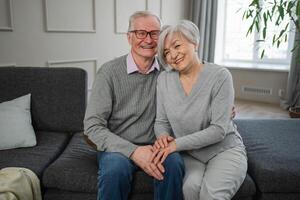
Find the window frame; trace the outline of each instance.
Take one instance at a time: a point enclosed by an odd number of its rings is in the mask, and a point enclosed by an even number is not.
[[[234,68],[261,69],[271,70],[278,71],[289,71],[292,53],[290,52],[293,46],[294,37],[295,33],[291,31],[290,32],[287,43],[287,54],[286,58],[281,59],[271,58],[264,57],[262,60],[260,57],[259,46],[259,42],[257,42],[260,36],[256,31],[249,35],[247,37],[254,37],[254,42],[252,48],[252,57],[250,60],[242,58],[240,59],[236,58],[232,59],[225,58],[225,47],[227,34],[226,25],[228,18],[228,13],[227,5],[229,0],[218,0],[218,5],[217,28],[215,52],[215,58],[214,62],[223,65]],[[266,49],[266,51],[270,51],[271,47],[270,49]],[[292,30],[293,27],[289,27]],[[245,39],[246,37],[246,32],[245,34]],[[275,46],[271,48],[276,48]]]

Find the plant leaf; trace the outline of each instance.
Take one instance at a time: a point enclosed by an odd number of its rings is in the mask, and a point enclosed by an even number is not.
[[[278,38],[279,39],[286,31],[285,30],[281,30],[279,35]]]
[[[252,33],[253,26],[254,24],[252,22],[252,24],[249,28],[246,34],[246,37],[249,36],[247,35]]]
[[[300,12],[300,1],[299,0],[297,1],[296,10],[296,14],[298,17],[299,20]]]
[[[267,17],[266,13],[263,13],[264,24],[266,27],[267,23]]]
[[[267,27],[264,27],[263,30],[263,39],[267,38],[266,37],[266,31]]]
[[[273,37],[272,41],[272,45],[274,45],[276,41],[276,34],[274,34]]]
[[[260,29],[258,21],[256,21],[255,24],[257,32],[260,32]]]
[[[277,7],[279,12],[279,15],[283,21],[284,17],[284,8],[281,6],[279,6]]]
[[[265,53],[265,49],[263,49],[263,50],[260,57],[262,59],[263,58]]]

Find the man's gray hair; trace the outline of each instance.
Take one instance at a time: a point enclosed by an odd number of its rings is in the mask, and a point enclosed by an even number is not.
[[[192,22],[188,20],[182,20],[177,24],[173,26],[167,25],[168,26],[163,26],[162,31],[159,38],[158,47],[158,56],[161,63],[165,68],[167,68],[167,64],[165,60],[164,51],[164,45],[166,37],[168,36],[173,37],[171,36],[175,33],[178,33],[184,37],[190,42],[198,46],[199,48],[200,35],[198,27]]]
[[[145,17],[154,16],[156,18],[160,25],[160,27],[162,23],[160,18],[155,14],[149,11],[137,11],[131,15],[129,19],[128,32],[132,30],[133,26],[132,28],[135,19],[139,18],[140,17]]]

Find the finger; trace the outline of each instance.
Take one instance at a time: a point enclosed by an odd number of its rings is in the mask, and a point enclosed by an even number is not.
[[[152,162],[154,158],[155,158],[159,151],[159,149],[155,149],[152,154],[150,158],[150,162]]]
[[[168,150],[167,152],[166,150],[162,157],[160,161],[162,163],[163,163],[169,154]]]
[[[155,141],[155,144],[154,144],[157,149],[160,149],[160,145],[158,141],[159,140]]]
[[[156,175],[150,165],[148,166],[147,167],[147,173],[148,175],[153,177],[158,180],[160,179],[160,177]]]
[[[164,153],[164,150],[163,150],[159,152],[158,153],[154,159],[154,162],[153,160],[154,164],[157,164],[161,159]]]
[[[164,148],[168,146],[168,144],[167,137],[162,138],[163,140]]]
[[[165,170],[162,164],[160,163],[158,163],[157,166],[160,171],[160,172],[164,173],[165,171]]]
[[[170,142],[174,140],[174,138],[170,136],[167,137],[169,138],[167,138],[169,142]]]
[[[159,177],[155,174],[150,166],[151,165],[147,166],[144,170],[148,175],[153,177],[159,180]]]
[[[160,171],[154,163],[151,163],[150,166],[152,170],[156,177],[158,177],[158,180],[162,180],[163,178],[163,177]]]
[[[165,148],[163,143],[162,139],[159,139],[158,142],[160,146],[160,148]]]

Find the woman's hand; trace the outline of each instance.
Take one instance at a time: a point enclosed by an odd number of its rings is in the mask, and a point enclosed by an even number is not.
[[[153,146],[156,149],[163,149],[167,147],[168,147],[169,142],[174,141],[174,138],[168,135],[162,135],[158,137]]]
[[[153,161],[154,163],[154,164],[158,165],[163,163],[169,154],[170,154],[176,151],[176,144],[174,140],[174,137],[172,141],[168,143],[168,146],[162,149],[160,149],[160,150],[156,155]]]

